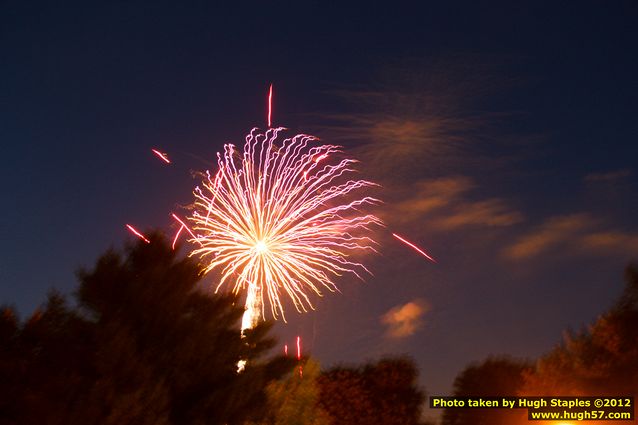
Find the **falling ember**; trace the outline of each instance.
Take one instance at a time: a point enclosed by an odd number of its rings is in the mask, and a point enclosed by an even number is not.
[[[273,86],[271,83],[270,85],[268,97],[268,128],[272,128],[272,106],[273,90]]]
[[[375,242],[367,235],[373,226],[382,224],[375,215],[362,213],[363,207],[379,202],[370,196],[355,196],[355,191],[376,185],[364,180],[347,179],[348,175],[354,173],[355,160],[344,158],[338,146],[320,144],[315,137],[300,134],[288,139],[279,138],[282,128],[273,128],[262,134],[255,129],[247,136],[242,151],[229,144],[225,145],[223,153],[218,153],[218,171],[213,175],[207,173],[199,187],[194,190],[195,201],[186,228],[191,236],[190,242],[198,244],[189,255],[202,257],[205,273],[219,268],[221,277],[216,290],[232,279],[232,291],[246,293],[246,310],[242,323],[242,331],[254,327],[265,314],[265,300],[269,302],[270,311],[275,319],[281,316],[285,320],[282,295],[286,295],[300,313],[313,308],[309,294],[322,295],[322,289],[336,291],[334,278],[348,272],[361,279],[361,272],[369,272],[363,264],[351,260],[351,253],[374,250]]]
[[[297,343],[297,360],[300,361],[301,359],[301,341],[300,336],[297,336],[296,345]],[[303,374],[303,367],[300,363],[299,368],[299,377],[302,378]]]
[[[152,152],[162,160],[168,164],[172,163],[171,162],[168,158],[168,155],[155,149],[151,149]]]
[[[286,343],[284,346],[284,353],[286,357],[288,354],[288,346]]]
[[[395,233],[392,233],[393,236],[404,243],[409,246],[422,255],[431,261],[435,263],[436,263],[436,260],[429,255],[424,251],[414,244],[408,241]]]
[[[126,227],[134,234],[147,243],[151,243],[150,242],[143,234],[138,231],[132,226],[130,224],[126,224]]]

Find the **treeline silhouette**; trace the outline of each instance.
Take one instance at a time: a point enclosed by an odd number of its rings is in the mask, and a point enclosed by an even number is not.
[[[625,274],[626,287],[620,297],[610,309],[602,314],[591,324],[578,331],[566,331],[562,342],[547,353],[534,361],[513,359],[509,357],[491,357],[482,362],[469,365],[457,377],[454,383],[454,395],[461,396],[622,396],[636,396],[638,392],[638,268],[634,265],[628,265]],[[442,425],[505,425],[528,424],[527,409],[445,409],[442,419]],[[626,424],[628,421],[605,421],[606,424]]]
[[[60,293],[51,292],[45,304],[23,322],[11,307],[0,308],[0,423],[16,425],[73,425],[102,424],[108,425],[251,424],[420,424],[420,406],[425,396],[417,387],[417,369],[409,358],[386,359],[360,367],[322,373],[313,361],[269,354],[276,341],[268,334],[272,324],[263,322],[241,337],[239,330],[243,307],[236,297],[206,293],[200,286],[200,268],[192,259],[179,257],[161,233],[149,235],[150,243],[138,242],[127,246],[122,254],[111,249],[100,257],[92,269],[78,271],[79,284],[72,307]],[[244,372],[236,372],[239,359],[248,360]],[[353,418],[342,419],[343,412],[354,412]],[[303,366],[303,379],[298,374],[299,366]]]
[[[335,367],[322,371],[314,359],[273,356],[270,352],[276,341],[269,334],[271,323],[261,323],[242,338],[238,329],[244,307],[234,295],[212,295],[201,288],[199,267],[192,259],[180,257],[161,233],[153,233],[150,245],[141,241],[126,246],[122,254],[111,249],[99,258],[92,269],[78,271],[79,283],[72,306],[62,295],[51,291],[45,304],[23,322],[11,307],[0,308],[0,424],[23,425],[42,424],[63,425],[106,424],[179,425],[184,424],[305,425],[426,425],[421,416],[426,394],[417,384],[419,372],[411,358],[402,357],[386,358],[360,365]],[[563,342],[535,361],[499,356],[468,365],[454,380],[453,396],[575,395],[635,395],[638,388],[638,268],[630,265],[626,271],[626,288],[615,305],[588,326],[576,332],[567,332]],[[480,409],[445,409],[441,418],[442,425],[528,424],[526,410]],[[244,372],[237,373],[237,361],[248,360]]]

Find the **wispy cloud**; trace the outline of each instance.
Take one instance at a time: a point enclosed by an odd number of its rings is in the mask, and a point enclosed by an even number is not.
[[[491,198],[473,201],[467,199],[470,191],[477,187],[471,178],[464,176],[453,176],[439,179],[423,180],[415,184],[411,195],[406,194],[404,200],[394,205],[391,214],[392,218],[395,222],[406,223],[427,219],[428,229],[438,231],[451,231],[469,226],[488,227],[500,227],[511,226],[523,221],[523,214],[508,205],[504,199],[498,198]]]
[[[566,254],[599,254],[608,253],[612,254],[627,253],[631,256],[638,253],[638,234],[620,231],[613,228],[603,220],[597,219],[588,214],[574,214],[561,216],[551,217],[531,231],[503,250],[502,254],[507,258],[513,260],[520,260],[533,258],[550,252],[555,253],[557,249]]]
[[[600,231],[581,236],[581,242],[583,247],[590,250],[614,252],[627,252],[634,255],[638,254],[638,234],[624,233],[616,231]]]
[[[487,65],[476,62],[469,66],[470,56],[464,55],[418,63],[385,64],[386,72],[378,75],[376,79],[360,87],[335,88],[329,91],[330,95],[341,98],[344,107],[343,111],[318,114],[322,122],[316,126],[330,141],[350,145],[350,150],[366,167],[365,171],[388,180],[423,174],[426,168],[430,169],[468,159],[492,162],[502,160],[488,155],[481,156],[476,146],[488,139],[492,142],[503,139],[493,137],[493,122],[502,118],[499,114],[473,107],[473,103],[495,90],[501,91],[506,79],[501,75],[497,82],[486,69]]]
[[[434,221],[434,227],[443,230],[452,230],[467,226],[502,227],[510,226],[523,221],[523,215],[519,212],[512,209],[506,204],[504,200],[495,198],[482,201],[461,203],[455,207],[453,211],[448,215]]]
[[[465,193],[472,189],[475,185],[470,178],[463,176],[451,176],[445,178],[422,180],[413,184],[412,190],[404,196],[403,200],[393,205],[392,214],[398,221],[407,222],[417,219],[431,212],[448,206],[456,202]]]
[[[381,322],[387,326],[387,336],[398,339],[407,337],[413,335],[416,331],[422,327],[423,323],[422,317],[429,309],[427,303],[420,299],[416,299],[405,304],[394,307],[384,314],[381,318]]]
[[[521,237],[513,244],[506,248],[503,253],[507,258],[514,259],[523,259],[536,256],[543,252],[561,245],[573,239],[586,228],[592,225],[593,221],[591,217],[585,214],[575,214],[571,215],[553,217],[549,219],[532,231]]]
[[[602,173],[592,173],[588,174],[584,177],[584,181],[589,183],[604,182],[608,183],[613,182],[627,178],[632,175],[632,171],[629,169],[621,169]]]

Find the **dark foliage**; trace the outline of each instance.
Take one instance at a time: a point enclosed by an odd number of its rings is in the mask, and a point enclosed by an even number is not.
[[[527,396],[552,395],[568,396],[635,395],[638,388],[638,312],[638,268],[631,264],[626,271],[626,287],[618,301],[591,325],[578,332],[567,332],[564,342],[536,361],[533,365],[505,358],[491,358],[480,364],[468,366],[456,379],[454,385],[454,396],[506,396],[510,395]],[[500,409],[467,409],[451,408],[444,411],[442,425],[520,424],[528,423],[526,409],[517,409],[511,411]]]
[[[417,386],[418,371],[412,360],[405,358],[380,359],[377,363],[369,363],[360,367],[337,367],[324,372],[318,379],[320,390],[320,406],[329,416],[334,425],[391,425],[398,424],[407,425],[420,424],[421,406],[425,395]]]
[[[578,333],[568,332],[563,343],[538,360],[535,370],[526,377],[525,393],[559,393],[565,395],[635,395],[638,390],[638,268],[631,264],[626,271],[626,284],[624,292],[614,306],[600,316],[594,323]]]
[[[516,360],[505,357],[492,357],[479,364],[473,364],[464,369],[455,379],[453,395],[461,397],[477,396],[494,397],[517,396],[524,382],[524,373],[530,370],[531,364],[525,361]],[[526,411],[520,410],[469,408],[446,408],[443,414],[442,425],[508,425],[516,423],[522,418],[527,421]]]
[[[126,248],[125,257],[111,250],[100,257],[93,269],[79,271],[78,308],[70,308],[59,294],[52,293],[45,305],[22,325],[8,307],[0,311],[0,417],[9,424],[220,424],[239,424],[250,418],[263,416],[266,407],[265,388],[269,382],[282,376],[293,368],[292,362],[284,358],[262,359],[275,342],[267,336],[269,325],[263,323],[241,338],[238,326],[243,310],[234,297],[205,294],[198,289],[199,271],[192,261],[178,257],[161,235],[154,234],[149,245],[141,242]],[[248,359],[245,372],[237,373],[238,359]]]

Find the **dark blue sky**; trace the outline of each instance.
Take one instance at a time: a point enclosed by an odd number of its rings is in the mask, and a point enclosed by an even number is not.
[[[420,6],[330,5],[316,1],[284,6],[193,2],[127,2],[98,5],[6,1],[0,7],[0,120],[2,200],[0,302],[14,304],[26,316],[40,303],[51,285],[70,292],[75,284],[74,269],[89,265],[109,246],[120,247],[129,236],[123,223],[172,231],[169,212],[189,202],[194,183],[189,171],[212,168],[215,154],[227,140],[239,143],[252,126],[265,126],[265,96],[269,82],[275,83],[275,124],[340,143],[362,160],[362,173],[384,185],[377,195],[387,202],[378,212],[393,229],[428,247],[440,261],[436,266],[426,262],[381,233],[382,254],[369,260],[375,276],[364,284],[347,280],[338,282],[344,293],[320,300],[316,314],[292,317],[278,332],[287,339],[298,333],[326,366],[339,361],[357,361],[387,353],[409,353],[418,361],[426,388],[437,393],[448,393],[455,374],[469,362],[499,353],[535,357],[559,342],[562,329],[588,323],[620,293],[623,267],[638,254],[637,192],[638,76],[638,4],[634,1],[594,2],[424,2]],[[418,305],[413,334],[391,338],[382,318],[391,308]],[[167,151],[175,163],[168,168],[149,153],[154,146]]]

